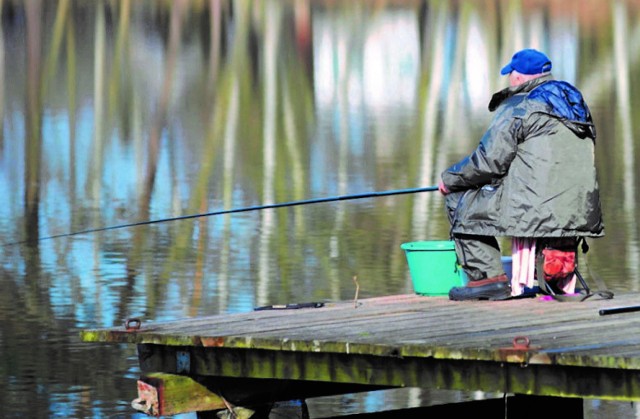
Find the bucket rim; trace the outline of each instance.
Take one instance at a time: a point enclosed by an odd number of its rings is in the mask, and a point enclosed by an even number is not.
[[[421,241],[409,242],[401,244],[401,249],[408,251],[413,251],[428,250],[432,251],[445,250],[454,250],[455,248],[454,242],[450,240],[432,240],[428,241]]]

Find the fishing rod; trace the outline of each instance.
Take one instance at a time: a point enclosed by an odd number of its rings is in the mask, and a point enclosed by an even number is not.
[[[303,200],[253,206],[196,214],[152,220],[143,221],[126,224],[96,228],[73,232],[37,238],[37,239],[4,244],[3,246],[31,243],[59,238],[125,228],[182,220],[204,217],[245,212],[261,210],[321,203],[388,196],[395,195],[437,191],[439,186],[430,186],[426,187],[372,192],[321,198]]]

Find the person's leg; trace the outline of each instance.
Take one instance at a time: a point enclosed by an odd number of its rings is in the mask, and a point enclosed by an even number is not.
[[[501,252],[497,241],[495,237],[485,236],[463,235],[453,235],[458,262],[464,270],[469,280],[474,281],[495,277],[505,274],[502,264],[501,257]]]
[[[486,299],[497,300],[509,298],[511,294],[510,284],[502,266],[500,247],[495,237],[488,236],[455,234],[451,236],[455,244],[458,262],[466,273],[469,281],[466,287],[453,287],[448,296],[453,300],[463,300]],[[452,226],[455,219],[456,208],[463,195],[459,193],[447,195],[445,202],[448,217]]]
[[[455,244],[455,248],[458,262],[465,272],[470,281],[485,279],[504,274],[504,272],[501,261],[501,253],[496,237],[475,235],[465,235],[459,234],[452,237]],[[445,199],[445,207],[450,224],[453,225],[456,215],[457,206],[465,194],[462,192],[448,194]]]

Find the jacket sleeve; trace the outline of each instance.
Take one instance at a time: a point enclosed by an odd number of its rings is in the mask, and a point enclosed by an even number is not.
[[[515,157],[522,124],[520,118],[514,118],[510,112],[502,112],[496,116],[482,138],[477,148],[468,156],[451,166],[442,173],[442,180],[445,186],[452,192],[480,188],[488,184],[493,185],[499,184],[503,176],[507,174],[512,161]]]

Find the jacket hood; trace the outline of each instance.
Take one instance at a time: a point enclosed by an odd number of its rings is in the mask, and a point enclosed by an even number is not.
[[[494,94],[489,104],[489,109],[492,113],[503,101],[519,93],[527,93],[527,98],[541,103],[544,107],[545,111],[536,111],[546,114],[559,120],[577,136],[583,139],[587,137],[595,141],[596,132],[590,111],[583,98],[582,94],[573,86],[567,82],[554,80],[549,74],[514,87],[508,87]]]
[[[583,98],[581,93],[573,86],[567,82],[552,80],[538,86],[528,94],[528,98],[534,100],[544,103],[548,109],[548,114],[557,118],[580,138],[590,138],[595,141],[596,134],[590,111]]]

